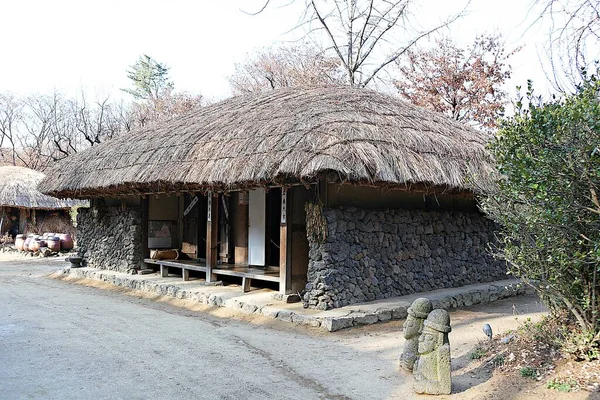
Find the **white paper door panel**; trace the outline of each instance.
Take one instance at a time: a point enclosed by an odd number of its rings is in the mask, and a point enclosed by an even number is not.
[[[257,189],[249,191],[249,218],[248,241],[248,261],[249,265],[261,266],[265,266],[265,251],[266,247],[265,243],[266,227],[266,194],[264,189]]]

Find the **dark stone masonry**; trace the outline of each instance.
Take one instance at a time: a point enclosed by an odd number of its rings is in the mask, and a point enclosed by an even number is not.
[[[87,209],[79,209],[77,223],[78,254],[84,258],[84,266],[130,273],[132,269],[140,269],[142,261],[141,222],[141,212],[139,206],[111,207],[105,206],[100,208],[95,205]]]
[[[328,229],[326,241],[321,244],[309,237],[310,248],[309,255],[308,278],[304,299],[310,307],[324,310],[361,302],[387,298],[432,290],[507,279],[505,263],[494,259],[488,252],[488,244],[494,240],[494,223],[476,212],[406,210],[370,210],[348,207],[347,208],[325,209],[323,214],[327,222]]]

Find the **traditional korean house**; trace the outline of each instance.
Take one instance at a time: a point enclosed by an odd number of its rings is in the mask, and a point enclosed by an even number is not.
[[[283,293],[302,293],[309,306],[322,309],[429,290],[503,279],[507,266],[488,255],[487,247],[493,240],[494,225],[478,211],[475,196],[478,189],[493,186],[493,164],[485,149],[486,135],[442,115],[403,102],[391,96],[364,89],[345,87],[291,88],[231,98],[183,116],[127,134],[69,157],[43,183],[43,191],[54,196],[93,199],[90,210],[79,213],[79,247],[89,266],[124,271],[159,266],[163,274],[177,273],[184,279],[236,279],[248,291],[251,286],[273,285]],[[180,259],[159,260],[150,258],[151,249],[179,249]]]
[[[0,235],[36,232],[43,230],[46,225],[50,229],[57,226],[66,227],[71,227],[71,218],[69,213],[72,207],[87,205],[87,202],[68,199],[60,199],[43,194],[38,189],[38,185],[46,176],[42,173],[25,167],[13,166],[0,166]]]

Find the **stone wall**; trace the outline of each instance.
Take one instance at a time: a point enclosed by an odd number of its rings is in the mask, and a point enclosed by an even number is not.
[[[96,200],[93,206],[88,209],[80,208],[77,217],[77,242],[79,255],[84,257],[84,265],[95,268],[113,270],[123,272],[129,272],[133,269],[141,269],[142,256],[141,227],[141,211],[139,206],[107,206]]]
[[[311,308],[324,309],[335,308],[355,303],[483,282],[488,282],[507,278],[505,264],[493,258],[488,252],[488,244],[493,241],[494,223],[476,212],[406,210],[366,210],[352,207],[324,209],[323,214],[327,222],[327,237],[324,243],[319,243],[309,235],[310,248],[309,255],[308,282],[305,289],[304,300]]]

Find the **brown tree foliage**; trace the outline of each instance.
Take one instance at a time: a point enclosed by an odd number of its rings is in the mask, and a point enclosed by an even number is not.
[[[507,53],[500,36],[479,36],[469,48],[465,49],[458,47],[449,39],[438,40],[432,48],[410,51],[406,62],[398,63],[400,77],[394,83],[400,95],[415,104],[447,114],[456,120],[468,122],[487,130],[493,129],[496,125],[496,119],[502,114],[507,94],[501,87],[511,75],[511,68],[506,62],[515,51]]]
[[[340,83],[345,83],[344,74],[337,58],[324,55],[322,51],[315,47],[303,44],[305,45],[292,45],[273,48],[268,48],[258,52],[254,56],[243,63],[236,64],[234,74],[228,78],[234,94],[239,94],[269,90],[277,88],[297,86],[315,86]]]
[[[185,92],[174,93],[170,90],[158,98],[133,102],[129,111],[133,126],[142,126],[167,120],[186,113],[202,106],[203,104],[203,97],[200,95],[192,95]]]

